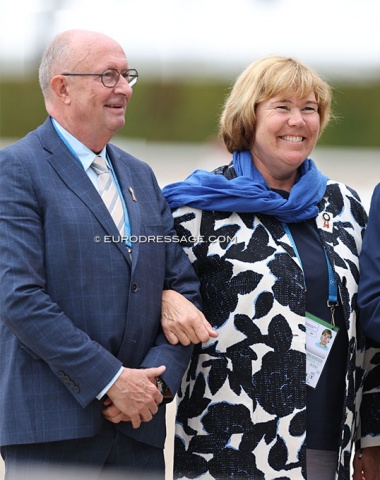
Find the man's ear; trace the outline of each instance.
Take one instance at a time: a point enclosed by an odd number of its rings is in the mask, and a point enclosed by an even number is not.
[[[68,104],[69,104],[71,100],[69,94],[69,87],[67,83],[66,78],[60,75],[57,75],[52,78],[51,83],[51,88],[55,96],[59,98],[63,103]]]

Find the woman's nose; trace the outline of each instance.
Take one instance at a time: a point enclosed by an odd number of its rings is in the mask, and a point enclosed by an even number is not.
[[[289,123],[290,125],[297,126],[303,126],[305,122],[301,110],[296,108],[292,108],[290,112]]]

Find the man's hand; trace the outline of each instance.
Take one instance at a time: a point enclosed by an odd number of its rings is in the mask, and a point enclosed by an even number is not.
[[[113,423],[118,423],[122,421],[131,421],[133,428],[139,428],[142,422],[146,422],[150,421],[158,410],[158,405],[163,401],[163,397],[156,386],[156,377],[162,375],[166,368],[164,365],[156,368],[142,369],[134,369],[124,368],[121,374],[116,381],[107,392],[108,399],[104,403],[103,415]]]
[[[353,480],[380,480],[380,445],[375,447],[369,447],[357,450],[354,457],[353,463],[354,471],[353,476]]]
[[[196,344],[202,342],[207,342],[211,337],[215,338],[219,335],[211,326],[201,311],[182,295],[174,290],[164,290],[162,296],[162,307],[161,322],[164,333],[168,341],[174,345],[180,343],[186,346],[192,343]]]

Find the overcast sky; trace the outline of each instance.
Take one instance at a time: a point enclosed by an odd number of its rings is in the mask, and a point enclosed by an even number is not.
[[[101,31],[112,36],[123,45],[132,66],[162,76],[169,76],[179,71],[199,75],[205,72],[233,77],[254,60],[264,55],[273,54],[292,55],[314,67],[329,77],[343,76],[351,80],[361,76],[376,75],[380,79],[380,0],[27,0],[0,0],[0,59],[3,72],[11,65],[22,73],[28,66],[31,58],[40,56],[41,50],[54,35],[60,31],[73,28],[81,28]]]

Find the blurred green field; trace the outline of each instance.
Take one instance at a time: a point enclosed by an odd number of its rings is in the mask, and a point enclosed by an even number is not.
[[[196,143],[209,141],[217,136],[219,116],[230,87],[228,83],[211,81],[197,82],[170,81],[158,82],[143,80],[136,85],[132,99],[128,107],[126,127],[117,135],[122,138],[141,138],[148,141],[161,142],[185,142]],[[321,146],[337,146],[380,147],[380,80],[366,84],[333,84],[334,98],[334,111],[338,118],[329,125],[319,142]],[[37,79],[7,79],[0,80],[0,137],[19,138],[40,124],[47,117]]]

